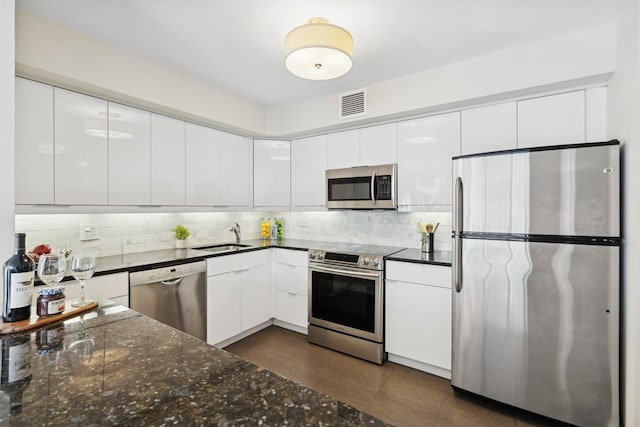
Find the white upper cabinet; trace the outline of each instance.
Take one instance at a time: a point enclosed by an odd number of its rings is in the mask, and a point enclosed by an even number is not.
[[[185,204],[185,122],[157,114],[151,114],[151,205],[160,205],[177,206]]]
[[[263,140],[255,139],[254,144],[254,206],[259,207],[290,207],[290,202],[291,145],[290,141]]]
[[[607,140],[607,87],[601,87],[592,89],[586,90],[586,142],[598,142]]]
[[[398,125],[398,198],[399,210],[419,210],[425,207],[432,209],[436,205],[452,205],[452,157],[459,155],[460,151],[460,112],[444,114],[401,122]]]
[[[313,209],[324,208],[326,203],[325,172],[327,168],[327,134],[318,136],[294,140],[291,147],[292,155],[291,175],[292,195],[292,207],[315,208]]]
[[[461,111],[461,154],[464,155],[503,150],[513,149],[517,148],[516,109],[516,101],[511,102],[465,110]]]
[[[359,129],[328,134],[328,169],[343,168],[358,166],[367,166],[397,163],[397,123],[386,124]]]
[[[150,180],[151,158],[151,117],[149,112],[110,102],[109,106],[108,155],[109,161],[108,166],[109,198],[109,205],[149,205],[151,201],[151,184]]]
[[[16,78],[15,83],[15,119],[16,123],[15,134],[15,157],[16,161],[15,172],[15,204],[54,204],[54,140],[53,87],[21,78]]]
[[[193,124],[187,123],[186,128],[186,205],[195,206],[248,207],[250,203],[250,144],[248,138]]]
[[[390,164],[397,163],[397,123],[387,124],[369,127],[360,129],[360,165],[371,165]]]
[[[585,92],[582,90],[520,101],[518,101],[518,148],[564,144],[581,143],[585,141]]]
[[[108,130],[107,126],[108,108],[107,101],[61,89],[54,88],[55,134],[55,204],[76,205],[108,205],[108,183],[107,158]]]
[[[360,165],[360,130],[352,130],[328,134],[327,141],[327,169],[347,168]]]

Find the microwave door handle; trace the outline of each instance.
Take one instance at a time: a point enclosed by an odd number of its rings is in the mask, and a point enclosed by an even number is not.
[[[375,205],[376,203],[375,192],[375,182],[376,174],[375,169],[372,173],[371,180],[371,197],[372,205],[376,206]]]

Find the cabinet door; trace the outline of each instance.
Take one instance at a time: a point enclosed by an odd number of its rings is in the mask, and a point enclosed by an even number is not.
[[[356,129],[347,131],[332,133],[327,136],[327,169],[346,168],[360,165],[360,131]]]
[[[308,303],[307,296],[285,291],[276,290],[276,319],[282,321],[305,328],[308,326]]]
[[[231,272],[208,277],[207,282],[207,342],[210,344],[216,344],[241,333],[242,329],[241,315],[242,299],[242,276],[241,272]]]
[[[55,137],[55,203],[66,205],[108,205],[108,185],[107,154],[108,135],[107,126],[108,109],[107,101],[61,89],[55,87],[54,91]]]
[[[327,135],[323,135],[301,139],[292,141],[292,173],[291,177],[292,193],[292,207],[303,207],[324,208],[326,201],[326,197],[325,172],[327,168]]]
[[[242,329],[243,331],[269,320],[272,316],[270,305],[271,294],[269,278],[269,265],[259,265],[251,268],[243,273],[242,280]]]
[[[290,204],[290,147],[291,143],[288,141],[264,140],[254,140],[254,206],[265,207],[288,207]]]
[[[217,160],[217,172],[214,184],[214,198],[220,202],[213,204],[219,206],[246,207],[250,206],[250,186],[252,174],[251,165],[250,141],[248,138],[225,132],[219,131],[219,147],[216,154]]]
[[[399,205],[407,207],[414,207],[452,204],[452,157],[458,155],[460,151],[460,112],[450,113],[402,122],[398,124],[398,197]]]
[[[218,168],[220,163],[220,159],[223,155],[219,150],[216,141],[219,131],[202,126],[186,123],[186,204],[190,206],[211,206],[220,203],[220,200],[216,200],[216,196],[213,186],[218,174]]]
[[[151,114],[151,205],[169,205],[176,206],[185,205],[185,122],[183,121],[156,114]]]
[[[417,361],[446,369],[451,369],[451,289],[418,284],[388,280],[384,283],[386,287],[385,312],[385,344],[387,352]]]
[[[517,148],[516,111],[516,101],[461,111],[461,155],[512,149]]]
[[[109,161],[108,165],[109,199],[109,205],[149,205],[151,201],[151,171],[151,118],[149,112],[110,102],[108,105],[109,109],[108,154]]]
[[[360,130],[360,165],[366,166],[371,165],[390,164],[397,163],[397,123],[390,123],[382,125],[364,128]]]
[[[585,92],[581,90],[567,93],[525,100],[518,102],[518,148],[577,143],[585,142]]]
[[[15,204],[54,204],[54,136],[53,87],[21,78],[16,78],[15,85]]]
[[[196,206],[249,206],[249,183],[250,176],[249,139],[202,126],[187,123],[186,128],[186,199],[187,205]]]

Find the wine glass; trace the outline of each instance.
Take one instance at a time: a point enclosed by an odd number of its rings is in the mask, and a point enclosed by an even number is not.
[[[63,254],[58,253],[42,254],[39,259],[37,272],[40,278],[46,285],[53,286],[60,282],[64,277],[66,266],[65,258]]]
[[[85,282],[93,276],[95,269],[95,256],[91,254],[74,254],[71,259],[71,263],[70,270],[72,275],[80,284],[80,298],[71,302],[72,307],[82,307],[93,303],[96,301],[85,298],[84,289]]]

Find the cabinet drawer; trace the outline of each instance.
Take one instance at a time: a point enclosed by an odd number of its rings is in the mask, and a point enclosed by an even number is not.
[[[307,297],[303,295],[291,294],[285,291],[276,290],[276,319],[279,320],[306,328],[308,323],[308,306]]]
[[[308,252],[306,251],[291,250],[281,249],[276,249],[276,263],[304,267],[306,268],[308,265]]]
[[[128,296],[129,292],[129,277],[127,272],[104,275],[93,277],[86,282],[85,287],[85,294],[88,296],[99,296],[111,299],[123,296]],[[80,297],[80,287],[76,280],[61,283],[65,286],[65,295],[68,300],[74,299]]]
[[[386,278],[399,281],[449,288],[451,288],[451,267],[412,263],[408,262],[402,262],[390,261],[386,263]]]
[[[275,289],[282,291],[307,296],[308,282],[308,268],[293,265],[277,264],[275,266]]]
[[[220,256],[207,259],[207,276],[211,276],[234,271],[242,270],[269,263],[269,252],[265,250],[258,250],[245,253],[233,254]]]

